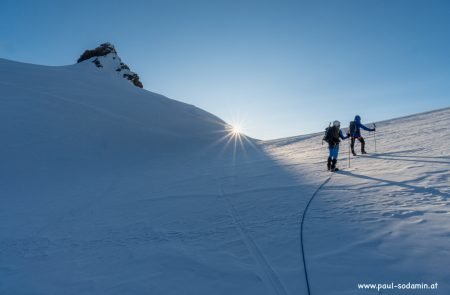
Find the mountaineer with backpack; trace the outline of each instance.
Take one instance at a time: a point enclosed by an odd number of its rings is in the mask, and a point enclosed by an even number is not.
[[[339,149],[340,138],[344,140],[348,138],[349,134],[347,132],[347,136],[343,136],[342,130],[340,130],[340,122],[336,120],[333,122],[333,126],[326,127],[325,135],[322,139],[328,143],[329,155],[327,165],[328,170],[334,172],[340,170],[336,167]]]
[[[357,139],[360,141],[361,145],[361,153],[364,154],[368,154],[365,150],[365,141],[361,134],[360,128],[361,129],[368,131],[376,131],[376,128],[369,128],[365,126],[361,123],[361,117],[358,115],[356,115],[354,121],[351,121],[349,127],[349,131],[351,139],[351,149],[353,156],[357,156],[354,150],[355,140]]]

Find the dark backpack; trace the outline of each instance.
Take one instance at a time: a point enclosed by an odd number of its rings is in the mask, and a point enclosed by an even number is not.
[[[349,132],[352,137],[356,132],[356,125],[355,121],[351,121],[349,125]]]
[[[328,143],[335,143],[336,141],[336,128],[334,126],[330,126],[325,129],[325,133],[323,138],[323,142],[324,141]]]

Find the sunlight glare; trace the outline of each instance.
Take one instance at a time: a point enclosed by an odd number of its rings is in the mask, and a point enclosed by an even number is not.
[[[242,129],[240,125],[233,125],[232,128],[232,132],[234,135],[238,135],[242,133]]]

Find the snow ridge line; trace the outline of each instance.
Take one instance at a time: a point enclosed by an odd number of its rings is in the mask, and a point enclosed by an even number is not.
[[[251,237],[247,230],[243,225],[239,214],[233,205],[231,201],[225,194],[223,189],[221,185],[220,186],[221,197],[226,201],[228,206],[230,214],[240,233],[242,237],[244,242],[252,255],[257,262],[262,268],[267,281],[269,281],[274,290],[277,295],[287,295],[286,290],[273,269],[267,261],[259,248]]]
[[[303,211],[301,223],[300,228],[300,238],[302,257],[305,276],[305,279],[307,287],[307,295],[311,295],[309,279],[307,269],[305,257],[304,245],[303,240],[303,226],[305,221],[305,217],[309,207],[311,203],[314,198],[318,193],[330,180],[333,175],[332,173],[316,190],[312,195],[309,200],[304,210]]]
[[[68,98],[58,94],[54,94],[38,88],[32,88],[28,87],[27,90],[31,92],[35,92],[39,94],[43,94],[47,96],[47,98],[51,98],[69,103],[85,109],[105,115],[111,118],[120,120],[125,123],[129,123],[133,124],[137,127],[141,128],[145,130],[149,130],[147,126],[127,116],[115,113],[90,104]],[[20,87],[17,84],[13,83],[8,83],[9,85],[18,88]],[[168,132],[160,128],[152,127],[160,132]]]

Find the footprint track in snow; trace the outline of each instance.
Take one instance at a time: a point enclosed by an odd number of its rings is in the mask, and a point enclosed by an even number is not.
[[[220,186],[220,198],[224,200],[227,204],[228,209],[231,216],[243,240],[249,251],[253,257],[259,265],[265,282],[271,286],[276,294],[281,295],[287,295],[285,288],[278,277],[273,269],[267,261],[263,254],[254,241],[251,237],[248,231],[245,226],[244,226],[239,214],[234,206],[231,201],[224,192],[222,186]]]

